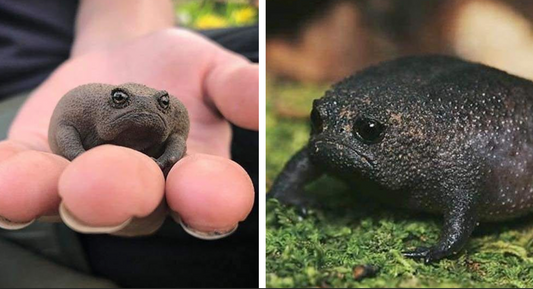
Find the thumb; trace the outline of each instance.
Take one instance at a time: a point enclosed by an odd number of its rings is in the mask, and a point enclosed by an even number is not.
[[[207,74],[205,84],[205,88],[208,99],[212,101],[216,107],[225,118],[236,125],[248,129],[258,130],[259,79],[258,66],[235,54],[228,51],[222,51]]]

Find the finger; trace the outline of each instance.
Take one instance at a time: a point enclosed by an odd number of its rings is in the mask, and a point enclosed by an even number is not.
[[[11,141],[6,141],[8,140],[4,141],[0,141],[0,162],[18,153],[28,150],[29,149],[25,146],[21,144]]]
[[[230,231],[241,221],[245,220],[252,208],[254,201],[254,190],[252,182],[246,172],[236,163],[230,160],[216,156],[201,154],[195,154],[186,157],[177,163],[170,172],[167,179],[166,192],[166,197],[169,208],[180,216],[182,222],[194,230],[208,234],[212,232],[226,232]]]
[[[103,145],[90,150],[76,158],[59,179],[59,193],[62,199],[61,214],[63,221],[73,229],[81,232],[94,233],[112,233],[126,228],[134,219],[147,217],[154,212],[163,199],[164,189],[164,177],[159,167],[152,159],[141,153],[128,148],[108,145]]]
[[[44,216],[55,215],[60,201],[57,190],[57,185],[61,174],[69,163],[67,160],[58,156],[48,153],[26,150],[15,145],[3,143],[0,147],[0,155],[3,157],[0,160],[0,227],[11,229],[19,229],[30,223],[35,219]]]
[[[234,124],[244,128],[257,130],[258,126],[259,80],[258,65],[250,63],[246,60],[231,53],[224,51],[220,53],[219,60],[215,61],[212,68],[208,72],[205,83],[208,99],[211,100],[224,117]]]

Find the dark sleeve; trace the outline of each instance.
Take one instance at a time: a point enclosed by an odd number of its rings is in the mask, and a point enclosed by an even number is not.
[[[69,0],[0,0],[0,98],[15,94],[35,88],[59,65],[68,58],[73,40],[74,28],[74,22],[79,1]]]

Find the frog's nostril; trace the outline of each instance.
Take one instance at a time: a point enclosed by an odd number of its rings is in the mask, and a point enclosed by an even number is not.
[[[340,133],[351,133],[352,129],[352,126],[349,124],[345,124],[341,126],[340,127],[339,129]]]

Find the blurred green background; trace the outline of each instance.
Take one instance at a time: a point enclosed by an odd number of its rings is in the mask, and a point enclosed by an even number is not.
[[[255,1],[241,0],[227,0],[223,1],[209,0],[174,0],[176,9],[176,13],[179,25],[190,28],[197,29],[211,29],[244,26],[254,24],[258,22],[258,9]]]

